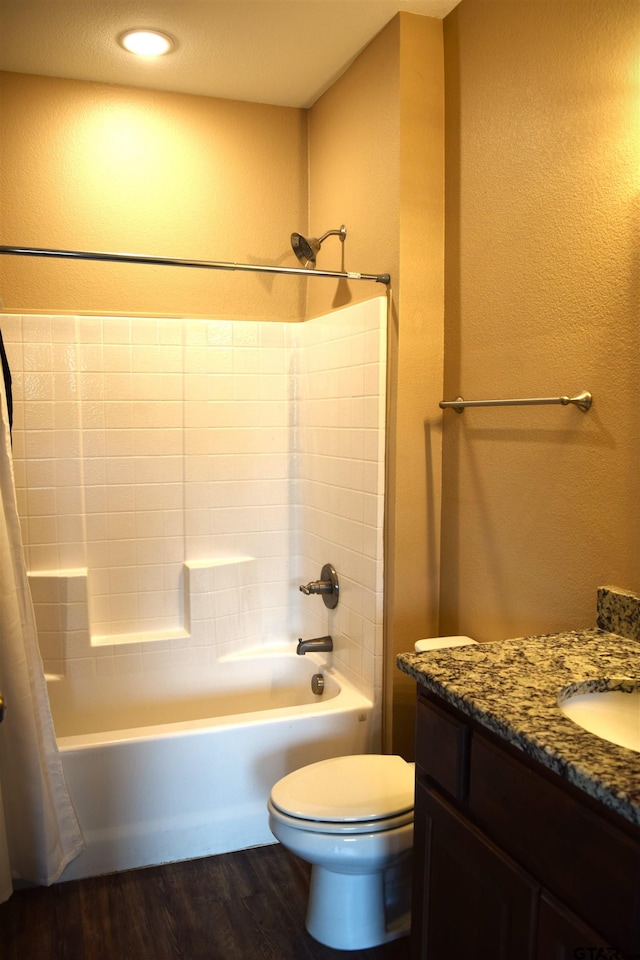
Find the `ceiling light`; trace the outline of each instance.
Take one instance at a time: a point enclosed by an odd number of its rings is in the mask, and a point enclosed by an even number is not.
[[[118,36],[118,43],[128,51],[135,54],[145,56],[158,56],[170,52],[175,46],[175,41],[168,35],[160,31],[143,29],[127,30]]]

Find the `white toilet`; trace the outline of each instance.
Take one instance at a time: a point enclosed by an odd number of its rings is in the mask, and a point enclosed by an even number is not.
[[[397,756],[371,754],[341,757],[318,762],[299,769],[281,779],[272,789],[268,803],[270,829],[283,846],[313,865],[305,927],[315,939],[332,948],[345,950],[366,949],[408,934],[410,925],[411,854],[413,837],[414,765]],[[455,637],[417,641],[416,652],[475,643],[471,638]]]
[[[315,939],[330,947],[347,950],[372,947],[407,933],[409,928],[409,872],[413,833],[414,767],[398,756],[356,755],[322,761],[302,768],[286,776],[273,787],[268,803],[270,830],[285,847],[312,865],[306,928]],[[397,874],[388,878],[390,890],[386,890],[386,870]]]

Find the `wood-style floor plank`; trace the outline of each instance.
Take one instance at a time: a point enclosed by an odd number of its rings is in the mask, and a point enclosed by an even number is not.
[[[0,909],[0,955],[3,960],[409,960],[408,938],[364,951],[337,951],[319,944],[303,929],[310,868],[277,844],[236,853],[153,867],[17,892]]]

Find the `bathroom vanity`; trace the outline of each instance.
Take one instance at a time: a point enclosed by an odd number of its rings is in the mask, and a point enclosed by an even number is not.
[[[640,599],[604,588],[599,592],[597,629],[417,654],[401,654],[398,666],[418,681],[412,944],[413,960],[485,957],[500,960],[557,960],[640,957],[640,752],[610,743],[576,725],[559,709],[558,694],[570,685],[586,680],[640,676]]]

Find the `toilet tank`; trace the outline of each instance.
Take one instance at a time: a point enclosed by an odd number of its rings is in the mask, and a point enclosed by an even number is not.
[[[467,636],[451,636],[449,637],[441,637],[422,639],[415,642],[414,649],[416,653],[421,653],[433,650],[472,645],[478,642]]]

